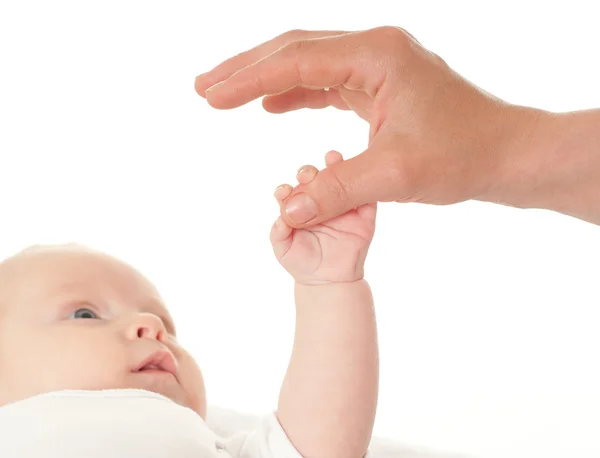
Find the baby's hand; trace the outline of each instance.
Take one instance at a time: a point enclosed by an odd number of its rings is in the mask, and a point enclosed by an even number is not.
[[[272,227],[270,237],[274,252],[279,262],[294,278],[298,283],[309,284],[319,284],[339,282],[351,282],[363,278],[364,262],[375,230],[376,204],[363,205],[334,218],[304,229],[294,229],[288,225],[279,217]],[[300,169],[297,176],[298,181],[301,185],[310,182],[319,172],[314,166],[305,166]],[[279,203],[291,193],[292,187],[286,184],[278,187],[275,191],[275,197]],[[325,157],[326,167],[343,159],[339,152],[330,151]]]

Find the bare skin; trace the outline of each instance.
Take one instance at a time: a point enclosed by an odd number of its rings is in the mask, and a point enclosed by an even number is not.
[[[298,186],[281,202],[281,216],[290,226],[298,228],[318,224],[358,206],[372,202],[415,202],[444,205],[470,200],[478,200],[522,208],[542,208],[552,210],[600,225],[600,109],[563,113],[556,113],[507,103],[479,88],[451,69],[441,57],[423,47],[411,34],[397,27],[386,26],[357,32],[331,31],[290,31],[227,60],[195,79],[195,89],[215,109],[232,109],[264,96],[263,108],[275,114],[305,108],[317,109],[331,106],[344,110],[352,110],[370,124],[368,149],[352,158],[329,167],[308,184]]]

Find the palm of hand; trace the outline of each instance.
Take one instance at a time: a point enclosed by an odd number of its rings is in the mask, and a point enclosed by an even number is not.
[[[299,283],[316,284],[332,282],[350,282],[362,278],[364,262],[375,230],[376,204],[363,205],[322,223],[302,229],[295,229],[289,226],[279,217],[271,230],[271,240],[275,254],[279,262]],[[312,180],[316,174],[316,168],[304,168],[299,172],[298,181],[305,182]],[[291,191],[290,185],[283,185],[276,190],[276,198],[281,202]],[[326,157],[327,166],[342,159],[340,154],[331,151]]]

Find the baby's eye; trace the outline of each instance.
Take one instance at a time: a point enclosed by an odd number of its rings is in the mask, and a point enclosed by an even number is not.
[[[97,314],[93,311],[88,308],[79,308],[73,313],[69,316],[69,318],[80,319],[97,319],[99,318]]]

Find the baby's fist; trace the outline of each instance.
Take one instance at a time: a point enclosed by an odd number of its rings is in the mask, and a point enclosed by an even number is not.
[[[279,216],[271,230],[270,238],[275,255],[280,263],[294,278],[298,283],[309,284],[317,284],[355,281],[363,278],[365,258],[375,230],[376,204],[366,204],[358,207],[344,214],[316,225],[302,229],[295,229],[288,225]],[[319,171],[310,165],[300,168],[297,176],[300,186],[310,182]],[[291,185],[280,185],[274,193],[279,205],[292,192]],[[344,159],[339,152],[331,151],[324,157],[327,166]]]

